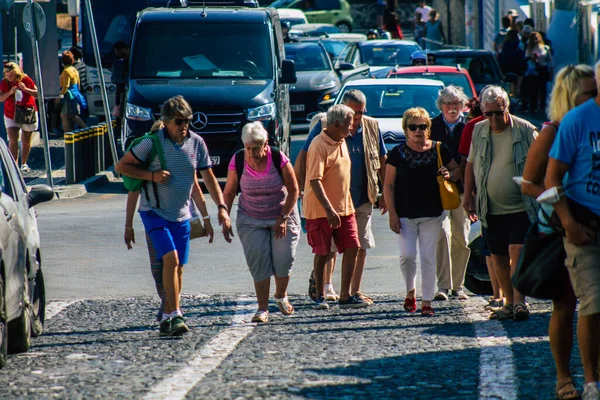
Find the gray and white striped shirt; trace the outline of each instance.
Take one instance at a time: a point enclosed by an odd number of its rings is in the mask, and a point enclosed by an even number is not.
[[[189,135],[180,146],[169,138],[164,129],[157,132],[164,151],[166,166],[165,170],[169,171],[171,175],[167,183],[163,184],[148,182],[142,190],[139,211],[153,211],[162,218],[169,221],[184,221],[191,218],[189,210],[189,205],[192,187],[197,171],[212,167],[207,147],[203,139],[194,132],[189,131]],[[131,150],[132,155],[141,162],[145,162],[152,148],[152,140],[148,138],[143,140]],[[156,171],[161,169],[160,161],[158,155],[150,164],[148,171]]]

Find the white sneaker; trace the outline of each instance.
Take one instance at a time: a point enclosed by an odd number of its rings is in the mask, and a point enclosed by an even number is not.
[[[462,301],[467,300],[468,300],[469,296],[462,290],[457,290],[459,291],[452,290],[452,296],[457,298],[457,299]]]
[[[333,288],[329,288],[327,292],[325,293],[325,297],[324,295],[326,301],[334,301],[334,302],[339,300],[339,295],[335,292]]]
[[[591,382],[584,385],[584,388],[581,399],[584,400],[600,400],[600,391],[598,387],[599,382]]]
[[[21,168],[22,173],[27,174],[31,172],[31,169],[26,163],[22,165]]]
[[[434,300],[441,301],[448,301],[448,290],[446,289],[441,289],[435,294],[434,299]]]

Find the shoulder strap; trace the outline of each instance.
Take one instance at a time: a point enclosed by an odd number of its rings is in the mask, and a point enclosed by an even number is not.
[[[161,141],[156,132],[149,132],[148,134],[151,139],[153,143],[153,147],[152,151],[159,157],[159,160],[161,165],[161,169],[166,169],[166,162],[164,152]]]
[[[437,156],[438,170],[442,165],[442,161],[440,149],[440,143],[438,140],[436,143]]]
[[[234,154],[235,162],[235,167],[238,178],[238,184],[237,193],[241,193],[241,187],[240,183],[242,174],[243,172],[245,156],[244,150],[243,148],[239,150]]]
[[[281,158],[281,153],[278,147],[271,147],[271,155],[273,164],[280,176],[282,176],[281,164],[282,156]]]

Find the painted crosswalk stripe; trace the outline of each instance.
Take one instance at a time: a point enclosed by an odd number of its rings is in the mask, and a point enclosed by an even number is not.
[[[247,297],[241,297],[236,300],[235,312],[230,326],[208,342],[190,362],[181,370],[157,384],[144,398],[149,400],[161,399],[176,400],[185,398],[188,392],[194,388],[204,377],[220,365],[231,352],[236,348],[239,343],[251,333],[256,325],[249,323],[256,308],[256,299]]]
[[[78,301],[76,300],[69,301],[53,301],[46,304],[45,313],[45,321],[48,321],[57,315],[71,305]]]
[[[475,335],[481,349],[479,364],[479,376],[478,399],[497,399],[510,400],[518,398],[517,382],[516,373],[511,346],[512,342],[500,322],[496,320],[489,320],[489,312],[484,310],[485,300],[478,298],[473,298],[464,304],[465,312],[474,325]]]

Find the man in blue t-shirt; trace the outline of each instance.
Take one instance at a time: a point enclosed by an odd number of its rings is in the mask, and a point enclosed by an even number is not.
[[[353,132],[346,139],[351,161],[351,179],[350,190],[356,213],[360,246],[351,283],[351,295],[355,295],[371,304],[372,300],[360,292],[360,286],[366,258],[366,250],[375,246],[375,243],[371,228],[371,217],[373,208],[378,196],[378,178],[384,181],[386,156],[387,152],[377,120],[366,116],[366,97],[360,90],[349,90],[343,96],[342,103],[354,110]],[[304,190],[306,170],[306,157],[308,149],[313,139],[322,132],[323,125],[320,120],[312,129],[303,147],[297,157],[295,165],[296,176],[301,190]],[[326,300],[335,301],[337,296],[331,284],[331,275],[326,274],[324,292]],[[387,210],[382,197],[378,202],[383,215]],[[326,273],[333,272],[333,268],[326,268]]]
[[[566,195],[561,197],[552,205],[559,217],[566,234],[564,242],[567,255],[566,264],[574,291],[579,300],[578,323],[578,338],[585,379],[583,398],[600,399],[598,363],[600,351],[598,344],[598,337],[600,333],[600,95],[569,111],[562,120],[551,151],[544,184],[548,188],[555,187]],[[600,62],[596,66],[596,78],[599,83]]]

